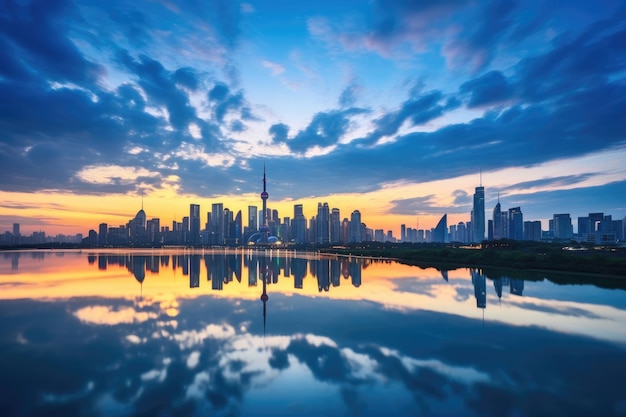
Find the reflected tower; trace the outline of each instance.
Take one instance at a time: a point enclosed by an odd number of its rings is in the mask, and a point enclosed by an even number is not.
[[[269,278],[270,272],[268,267],[266,266],[264,272],[263,270],[262,279],[262,284],[263,284],[262,288],[263,292],[260,298],[263,304],[263,333],[265,337],[266,329],[266,304],[268,300],[267,287],[267,282]]]

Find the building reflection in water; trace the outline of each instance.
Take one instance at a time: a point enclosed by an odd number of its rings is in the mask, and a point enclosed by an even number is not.
[[[222,291],[224,287],[236,280],[238,285],[257,286],[260,279],[263,286],[262,301],[264,297],[264,318],[267,298],[267,286],[276,284],[283,279],[293,279],[293,289],[302,289],[304,280],[309,276],[317,281],[318,292],[329,292],[334,287],[339,287],[342,279],[347,280],[356,288],[360,287],[362,282],[362,270],[378,260],[352,257],[318,257],[312,258],[288,256],[268,256],[264,252],[240,251],[228,253],[217,252],[163,255],[140,255],[130,254],[110,255],[104,254],[88,255],[88,261],[91,266],[97,263],[98,270],[106,270],[108,265],[124,266],[132,273],[141,286],[146,278],[146,270],[157,275],[161,267],[169,267],[171,261],[173,271],[182,270],[182,276],[189,276],[189,288],[197,288],[201,286],[202,269],[206,270],[206,281],[210,281],[211,290]],[[481,268],[470,268],[469,272],[477,309],[487,309],[487,279],[491,279],[500,304],[505,290],[508,286],[510,295],[523,296],[524,280],[505,277],[489,278]],[[11,262],[17,269],[19,254],[11,254]],[[441,276],[447,283],[449,278],[447,270],[440,270]]]

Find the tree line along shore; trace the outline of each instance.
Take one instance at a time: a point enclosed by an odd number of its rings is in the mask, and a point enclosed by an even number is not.
[[[484,242],[479,246],[447,244],[425,244],[363,243],[348,247],[336,247],[320,248],[320,252],[345,255],[390,258],[406,263],[421,266],[453,269],[461,267],[503,268],[521,271],[554,271],[602,275],[606,276],[626,278],[626,247],[599,247],[574,243],[553,243],[501,240],[493,242]]]

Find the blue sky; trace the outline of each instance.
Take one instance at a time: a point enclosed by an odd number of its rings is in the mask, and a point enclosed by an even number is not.
[[[133,1],[5,0],[0,5],[0,192],[5,203],[0,205],[0,226],[26,216],[35,199],[75,202],[78,197],[144,196],[149,197],[217,200],[243,196],[241,208],[258,196],[263,163],[268,167],[271,203],[287,205],[294,201],[306,201],[313,211],[318,201],[353,202],[351,209],[372,207],[372,219],[436,219],[447,211],[454,221],[469,220],[472,193],[482,169],[488,218],[499,193],[504,208],[521,205],[527,219],[546,219],[559,212],[571,212],[573,217],[600,210],[619,218],[626,216],[626,7],[619,1],[413,1],[404,0],[291,2],[285,1]],[[49,225],[67,223],[59,207],[49,218]]]

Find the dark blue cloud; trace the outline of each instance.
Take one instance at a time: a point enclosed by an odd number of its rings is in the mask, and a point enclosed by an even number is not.
[[[168,111],[170,123],[177,129],[185,128],[188,124],[196,119],[196,114],[194,109],[190,104],[188,96],[185,92],[177,87],[177,82],[189,88],[189,86],[197,88],[197,80],[192,70],[188,68],[180,69],[173,73],[165,69],[161,63],[147,56],[143,55],[139,56],[139,61],[135,61],[126,51],[120,51],[119,58],[119,62],[134,73],[138,77],[137,82],[151,99],[156,103],[165,105]]]
[[[222,122],[224,118],[227,114],[232,113],[239,115],[243,121],[259,120],[252,112],[244,96],[244,92],[241,90],[232,94],[230,88],[224,83],[218,81],[207,94],[209,101],[213,103],[213,113],[217,122]]]
[[[611,19],[599,22],[589,27],[578,36],[573,38],[557,39],[554,47],[547,53],[527,58],[521,61],[517,67],[521,94],[526,100],[535,101],[541,101],[565,94],[570,94],[603,86],[612,81],[613,75],[621,74],[626,66],[626,29],[623,24],[624,13],[616,15]]]
[[[433,206],[433,200],[436,196],[432,194],[431,195],[399,199],[395,199],[390,202],[391,206],[389,212],[393,214],[410,215],[417,213],[440,213],[443,209],[440,207]]]
[[[448,47],[454,55],[452,59],[455,65],[470,65],[473,71],[483,70],[492,60],[499,44],[506,34],[511,31],[517,21],[525,15],[518,12],[519,2],[512,0],[504,0],[495,2],[486,2],[475,11],[474,19],[465,19],[464,24],[464,30]],[[521,32],[517,32],[518,37]]]
[[[15,74],[31,71],[45,74],[47,78],[58,81],[87,82],[94,82],[102,71],[100,67],[84,58],[72,41],[68,38],[66,27],[61,23],[61,19],[71,15],[74,11],[71,2],[63,0],[36,0],[26,3],[9,0],[4,2],[0,16],[0,38],[5,47],[9,43],[10,47],[0,49],[0,62],[9,62],[10,66],[7,72]],[[22,69],[15,68],[17,62],[3,55],[19,55]]]
[[[371,16],[368,28],[367,35],[377,43],[381,44],[387,49],[394,49],[400,43],[412,38],[419,42],[421,37],[430,33],[431,28],[429,23],[448,18],[460,9],[462,9],[469,3],[464,0],[446,0],[440,1],[434,0],[422,1],[400,0],[377,0],[372,3],[370,12]]]
[[[312,147],[317,146],[324,147],[336,144],[348,130],[351,124],[350,117],[354,115],[365,113],[367,111],[356,107],[343,110],[334,110],[327,112],[320,112],[314,115],[308,126],[303,130],[299,132],[291,139],[286,142],[290,148],[295,152],[303,152]],[[269,132],[273,134],[275,140],[280,134],[288,132],[284,128],[279,125],[273,125],[274,131]]]
[[[280,123],[272,125],[269,129],[269,133],[274,143],[286,142],[288,138],[289,128],[286,124]]]
[[[491,71],[481,76],[464,83],[460,86],[460,92],[465,93],[470,95],[468,106],[470,108],[500,103],[511,98],[513,94],[513,90],[504,76],[498,71]]]
[[[597,173],[583,173],[585,174],[563,176],[544,178],[536,180],[525,181],[520,183],[513,184],[509,186],[500,188],[494,188],[495,191],[506,193],[507,190],[528,189],[536,187],[547,187],[551,186],[555,187],[559,187],[577,184],[585,181],[599,174]]]
[[[115,27],[122,31],[131,44],[136,47],[144,47],[148,45],[152,38],[150,31],[153,27],[150,17],[145,13],[136,9],[127,9],[123,7],[125,5],[113,4],[107,12]],[[127,3],[126,7],[130,6]]]
[[[353,107],[356,102],[358,94],[362,88],[362,87],[354,81],[348,85],[342,92],[339,98],[338,103],[341,108],[346,108]]]
[[[413,126],[421,125],[441,116],[447,111],[457,107],[460,103],[455,99],[446,99],[442,92],[436,90],[424,93],[415,92],[410,98],[403,102],[398,110],[386,114],[374,121],[375,130],[366,136],[361,143],[368,145],[374,144],[383,137],[395,135],[404,122],[409,120]]]

